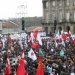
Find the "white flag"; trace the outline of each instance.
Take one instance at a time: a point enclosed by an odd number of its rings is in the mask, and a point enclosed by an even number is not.
[[[42,45],[42,41],[40,35],[38,34],[36,39],[37,39],[40,45]]]
[[[40,36],[38,32],[37,35],[36,39],[40,45],[42,45],[42,41]],[[35,37],[34,38],[34,33],[31,33],[31,37],[33,41]]]
[[[32,47],[28,53],[28,57],[35,61],[37,58],[33,50],[32,51]]]

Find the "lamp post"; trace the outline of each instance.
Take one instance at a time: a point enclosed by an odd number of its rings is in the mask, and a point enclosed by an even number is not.
[[[46,24],[47,22],[46,31],[46,37],[48,34],[48,24],[49,22],[47,18]]]
[[[53,31],[55,33],[57,22],[55,18],[54,22]]]

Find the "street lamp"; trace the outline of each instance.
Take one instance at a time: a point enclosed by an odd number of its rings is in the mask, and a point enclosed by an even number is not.
[[[48,34],[48,27],[47,27],[49,22],[50,21],[46,20],[47,26],[45,27],[46,33],[46,37]]]
[[[56,19],[54,20],[54,24],[53,29],[55,30],[53,30],[55,34],[55,32],[57,23]]]

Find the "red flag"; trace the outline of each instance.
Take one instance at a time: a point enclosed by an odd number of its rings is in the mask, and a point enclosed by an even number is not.
[[[34,30],[33,36],[36,43],[37,41],[39,45],[42,45],[42,41],[40,36],[38,32],[38,30],[36,30],[35,32]]]
[[[75,45],[75,37],[74,39],[74,47]]]
[[[36,73],[36,75],[44,75],[44,72],[42,60],[42,56],[40,56],[38,66]]]
[[[71,34],[67,33],[69,34],[66,34],[67,37],[71,36]]]
[[[34,41],[32,40],[30,40],[30,43],[32,47],[33,48],[38,50],[39,48],[39,44],[38,43],[34,43]]]
[[[28,71],[26,69],[25,71],[25,75],[28,75]]]
[[[66,39],[66,37],[64,33],[63,32],[62,37],[65,41]]]
[[[17,75],[25,75],[25,71],[24,64],[24,50],[22,50],[22,54],[21,58],[19,62],[18,68],[16,74]]]
[[[35,31],[34,31],[33,35],[36,39],[38,32],[38,30],[37,30]]]
[[[31,36],[30,45],[31,43],[32,48],[37,49],[39,49],[40,45],[42,45],[42,41],[40,35],[39,36],[38,31],[35,31]]]
[[[11,74],[11,70],[10,65],[9,57],[7,57],[5,70],[4,71],[4,75],[8,75]]]
[[[67,32],[66,36],[69,37],[71,36],[71,33],[69,29],[69,32]]]

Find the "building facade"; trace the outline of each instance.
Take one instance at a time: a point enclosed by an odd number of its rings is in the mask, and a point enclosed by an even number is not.
[[[73,34],[75,34],[75,0],[42,0],[43,6],[43,19],[42,23],[43,27],[47,34],[54,33],[54,29],[56,34],[58,30],[60,27],[64,30],[62,31],[67,31],[68,28],[72,33]],[[53,27],[56,26],[56,28]]]
[[[0,35],[2,32],[2,20],[0,20]]]

